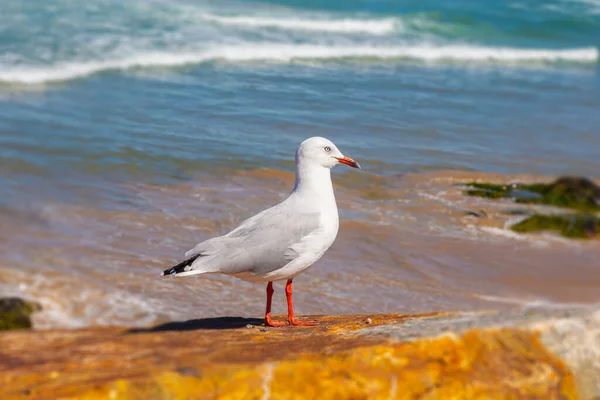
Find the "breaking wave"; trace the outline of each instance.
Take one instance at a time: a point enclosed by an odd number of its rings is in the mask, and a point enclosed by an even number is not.
[[[12,84],[39,84],[71,80],[106,71],[120,71],[139,68],[173,67],[217,61],[235,62],[277,62],[339,60],[348,59],[365,62],[413,60],[436,63],[472,63],[517,64],[585,63],[597,63],[599,55],[598,49],[593,47],[561,50],[506,48],[496,47],[412,45],[380,47],[374,46],[349,46],[270,44],[248,44],[246,45],[228,45],[212,49],[177,53],[165,52],[151,52],[136,54],[127,57],[96,61],[76,62],[68,62],[42,67],[1,66],[0,71],[0,82]]]
[[[202,19],[224,25],[257,28],[277,28],[287,30],[298,30],[327,32],[350,33],[357,33],[377,35],[382,35],[389,34],[401,27],[400,21],[396,21],[394,18],[378,19],[296,19],[270,17],[222,16],[207,14],[202,17]]]

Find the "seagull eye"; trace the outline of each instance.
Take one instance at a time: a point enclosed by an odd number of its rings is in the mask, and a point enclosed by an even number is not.
[[[331,150],[332,149],[328,146],[327,146],[323,149],[327,152],[330,152]]]

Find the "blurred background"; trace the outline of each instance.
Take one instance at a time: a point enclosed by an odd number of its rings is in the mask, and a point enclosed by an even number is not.
[[[38,300],[45,310],[36,317],[36,327],[71,327],[114,324],[143,325],[166,321],[228,315],[254,316],[263,314],[264,287],[225,277],[160,278],[160,272],[180,260],[195,243],[227,231],[248,216],[286,197],[293,185],[293,154],[302,139],[324,135],[364,166],[362,171],[337,168],[332,172],[342,220],[337,242],[319,263],[295,280],[297,312],[329,314],[487,309],[540,304],[590,303],[600,300],[600,247],[597,240],[569,240],[551,234],[519,235],[505,228],[515,217],[502,213],[510,204],[465,197],[453,184],[476,179],[499,181],[533,181],[568,174],[599,178],[600,156],[600,0],[518,0],[492,3],[436,0],[281,1],[106,0],[2,0],[0,30],[0,293]],[[282,285],[276,285],[275,312],[285,311]],[[464,211],[483,209],[489,217],[482,221]]]

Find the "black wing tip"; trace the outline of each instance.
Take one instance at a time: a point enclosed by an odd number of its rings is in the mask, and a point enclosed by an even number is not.
[[[185,268],[191,265],[198,257],[203,256],[200,254],[198,254],[172,267],[161,272],[161,276],[171,275],[175,275],[186,271]]]

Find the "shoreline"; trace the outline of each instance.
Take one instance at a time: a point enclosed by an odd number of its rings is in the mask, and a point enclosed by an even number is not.
[[[321,261],[298,279],[298,308],[304,314],[444,311],[518,308],[537,303],[564,304],[600,302],[596,288],[600,285],[595,261],[600,254],[600,242],[596,240],[571,240],[552,234],[517,234],[507,227],[523,216],[506,213],[524,205],[517,205],[506,199],[491,200],[463,195],[457,184],[478,181],[498,183],[552,181],[554,176],[514,175],[458,171],[437,171],[366,180],[342,174],[334,178],[341,222],[337,241]],[[198,181],[168,186],[142,184],[125,187],[132,202],[143,198],[146,206],[141,209],[106,210],[91,205],[85,208],[64,203],[48,204],[33,218],[29,216],[0,233],[5,240],[5,258],[0,260],[0,289],[5,293],[41,302],[45,311],[34,316],[34,326],[45,328],[117,325],[145,325],[194,317],[215,317],[221,315],[254,315],[261,312],[264,288],[227,277],[188,278],[183,280],[160,280],[158,275],[165,265],[181,256],[185,250],[204,238],[221,233],[266,205],[280,201],[293,182],[293,175],[279,170],[261,169],[241,172],[228,179],[229,190],[221,190],[210,182]],[[275,312],[284,312],[281,288],[276,284]],[[164,300],[171,293],[180,293],[174,304]],[[546,206],[526,205],[539,211]]]

